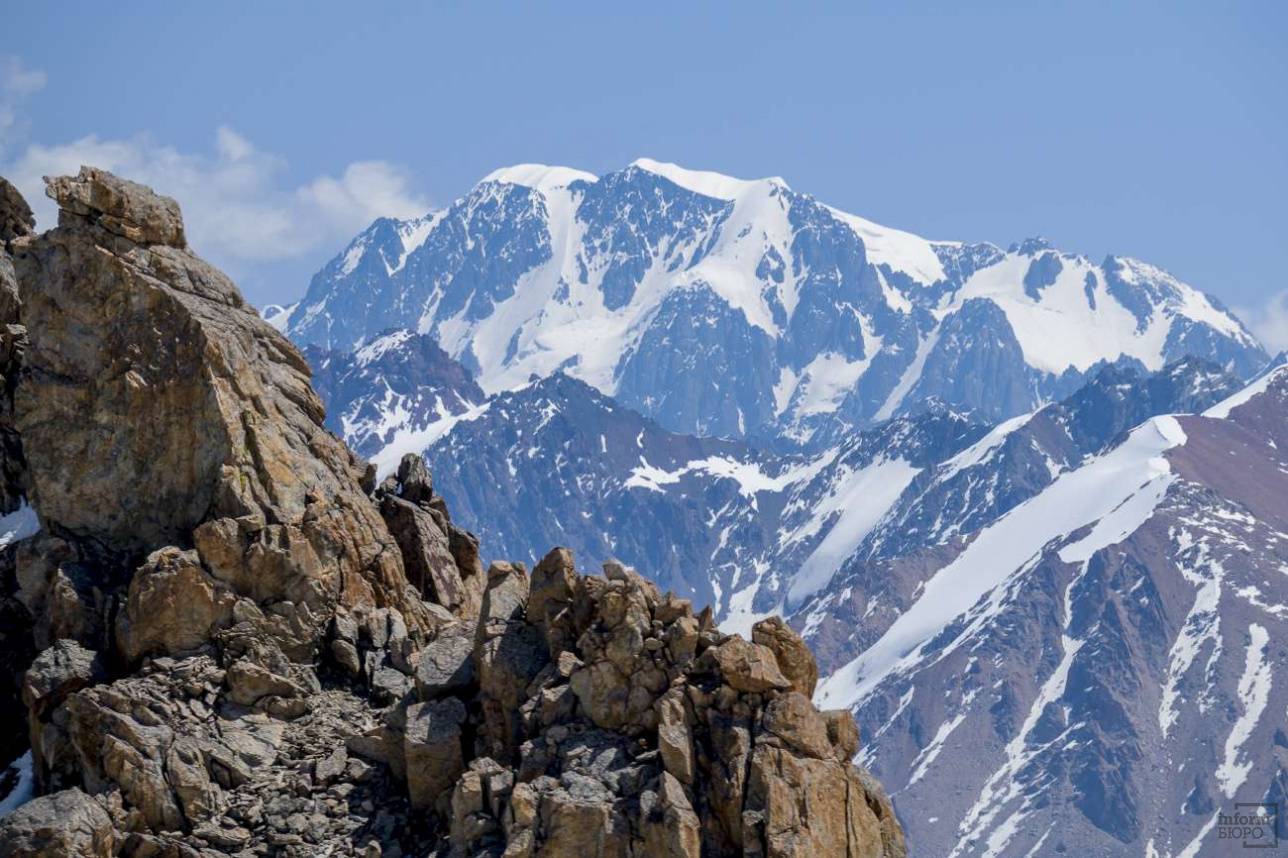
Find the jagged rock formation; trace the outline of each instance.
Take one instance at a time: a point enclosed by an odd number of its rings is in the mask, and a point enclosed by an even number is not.
[[[26,667],[22,691],[40,796],[0,822],[0,856],[383,856],[904,855],[901,830],[879,785],[850,763],[860,739],[848,712],[819,713],[808,701],[818,671],[799,637],[779,621],[757,625],[750,641],[718,632],[710,617],[620,565],[608,564],[603,577],[577,575],[570,552],[556,548],[529,575],[521,563],[481,564],[477,539],[454,524],[421,459],[408,456],[384,483],[323,428],[323,413],[297,350],[245,305],[232,283],[189,251],[176,204],[139,186],[89,168],[48,184],[61,209],[59,228],[33,237],[22,200],[0,183],[5,254],[12,254],[14,319],[31,333],[14,390],[12,423],[22,456],[7,489],[38,511],[40,532],[3,550],[9,603],[26,618],[31,652],[4,655]]]

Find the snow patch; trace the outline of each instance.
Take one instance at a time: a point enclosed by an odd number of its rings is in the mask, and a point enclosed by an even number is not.
[[[1223,763],[1216,769],[1215,776],[1226,797],[1232,799],[1251,771],[1254,764],[1248,759],[1241,759],[1243,746],[1251,735],[1268,704],[1272,678],[1272,669],[1266,658],[1269,635],[1265,627],[1254,623],[1249,628],[1250,641],[1246,650],[1244,671],[1238,683],[1237,690],[1242,710],[1225,742]]]
[[[862,241],[866,249],[868,260],[875,265],[887,265],[893,270],[902,272],[924,284],[929,285],[944,279],[946,275],[941,262],[932,242],[914,234],[886,227],[858,216],[827,206],[828,211],[852,229]]]
[[[275,304],[266,305],[259,311],[262,319],[272,327],[280,332],[285,332],[290,316],[299,305],[299,302],[286,306]]]
[[[13,789],[0,800],[0,818],[5,817],[34,797],[35,787],[32,752],[30,750],[8,766],[9,771],[16,772],[17,779]]]
[[[825,536],[801,565],[790,586],[788,596],[790,602],[797,603],[826,586],[840,566],[887,513],[920,470],[901,459],[892,460],[881,459],[857,471],[842,465],[841,475],[826,498],[815,508],[812,518],[816,523],[840,514]]]
[[[14,543],[32,536],[40,531],[40,523],[35,510],[23,501],[18,509],[13,512],[0,517],[0,550]]]
[[[786,187],[786,183],[779,177],[750,180],[737,179],[720,173],[687,169],[673,163],[661,162],[646,158],[639,158],[632,162],[630,166],[658,175],[689,191],[720,200],[731,201],[753,190],[758,186],[770,184]]]
[[[487,402],[473,406],[458,414],[449,414],[440,399],[438,403],[440,418],[419,430],[400,429],[386,446],[373,456],[370,461],[377,466],[377,481],[382,480],[396,470],[402,457],[409,453],[421,453],[447,434],[458,425],[476,420],[486,413],[491,403]]]

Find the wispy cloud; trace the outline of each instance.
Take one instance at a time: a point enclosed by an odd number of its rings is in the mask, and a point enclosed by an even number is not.
[[[14,56],[0,57],[0,156],[4,153],[6,147],[22,130],[20,109],[25,100],[42,89],[48,80],[44,71],[26,68],[20,59]]]
[[[18,59],[0,60],[3,76],[0,106],[0,170],[28,198],[42,230],[55,224],[56,208],[44,195],[42,176],[75,173],[83,164],[99,167],[147,185],[176,199],[182,207],[190,243],[199,252],[239,273],[263,264],[297,259],[339,246],[380,215],[404,218],[425,214],[430,203],[413,189],[407,172],[381,159],[349,163],[335,173],[292,182],[285,158],[263,150],[231,127],[216,128],[208,151],[183,151],[143,133],[127,139],[107,139],[93,134],[68,142],[53,144],[30,141],[8,156],[3,145],[19,136],[21,101],[45,85],[45,73],[25,68]]]
[[[1235,308],[1236,315],[1243,319],[1249,328],[1272,353],[1288,349],[1288,289],[1270,296],[1265,303],[1258,307]]]

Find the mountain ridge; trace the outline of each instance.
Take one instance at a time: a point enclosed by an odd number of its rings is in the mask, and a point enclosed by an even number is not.
[[[888,418],[934,396],[999,421],[1074,390],[1098,365],[1132,360],[1153,371],[1188,353],[1203,357],[1246,377],[1264,364],[1264,350],[1221,304],[1150,264],[1112,255],[1099,264],[1032,239],[1010,247],[928,240],[831,208],[775,179],[747,181],[643,159],[601,177],[565,168],[525,164],[496,171],[449,207],[412,222],[377,221],[319,273],[284,325],[296,341],[348,351],[393,326],[430,334],[492,394],[560,368],[679,432],[806,442],[827,424],[858,428]],[[1000,382],[987,393],[970,380],[987,371]]]

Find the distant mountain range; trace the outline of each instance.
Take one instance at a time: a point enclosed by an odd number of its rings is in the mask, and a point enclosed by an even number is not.
[[[446,209],[412,221],[377,220],[313,278],[306,295],[279,323],[299,343],[350,352],[393,328],[429,334],[491,394],[561,370],[679,433],[804,442],[828,425],[865,426],[914,410],[931,397],[995,422],[1071,392],[1105,363],[1129,363],[1152,372],[1185,355],[1197,355],[1245,377],[1263,366],[1267,356],[1242,325],[1216,301],[1148,263],[1112,256],[1097,264],[1034,238],[1005,250],[990,244],[929,241],[832,208],[774,178],[749,182],[644,160],[601,178],[566,168],[527,165],[498,170]]]
[[[758,617],[781,612],[808,639],[824,671],[818,702],[853,708],[864,732],[864,759],[891,789],[914,855],[1200,855],[1215,847],[1215,813],[1238,801],[1282,800],[1288,786],[1282,646],[1288,613],[1288,467],[1279,456],[1288,409],[1288,376],[1221,303],[1149,264],[1113,255],[1097,264],[1034,238],[1011,247],[925,240],[833,209],[775,179],[744,181],[643,160],[601,178],[574,170],[530,165],[499,170],[445,210],[411,221],[378,220],[317,274],[301,302],[264,313],[305,348],[332,427],[387,474],[405,452],[423,452],[456,518],[502,557],[530,562],[560,543],[590,564],[615,557],[659,575],[661,584],[714,609],[724,628],[746,631]]]

